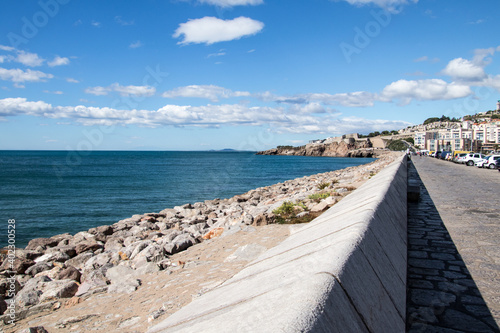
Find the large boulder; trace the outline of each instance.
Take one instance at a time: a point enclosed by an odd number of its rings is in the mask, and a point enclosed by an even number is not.
[[[11,260],[5,260],[0,267],[0,271],[11,271],[15,273],[16,274],[24,274],[26,270],[30,267],[35,264],[35,262],[31,260],[22,258],[15,257],[14,260],[10,261]]]
[[[56,280],[48,282],[44,286],[44,290],[40,298],[40,302],[42,302],[62,298],[69,298],[74,296],[77,291],[79,286],[75,281],[71,280]]]
[[[39,303],[40,297],[43,293],[44,288],[46,283],[53,281],[49,277],[45,276],[38,276],[40,277],[35,277],[29,280],[21,290],[16,294],[15,301],[18,306],[22,308],[35,305]]]
[[[184,233],[186,234],[181,234],[176,237],[173,241],[166,244],[164,246],[165,251],[170,254],[174,254],[183,251],[196,243],[196,241],[190,234]]]
[[[25,272],[25,274],[29,275],[34,276],[39,273],[45,271],[51,270],[54,266],[52,263],[48,262],[40,262],[28,268]]]
[[[55,246],[59,243],[60,240],[51,238],[36,238],[29,241],[29,242],[25,249],[28,250],[36,250],[40,248],[44,249]]]
[[[62,270],[56,275],[56,279],[59,280],[73,280],[79,283],[82,274],[79,270],[72,266],[68,266]]]
[[[135,278],[135,271],[131,268],[123,265],[119,265],[111,268],[106,272],[106,276],[111,283],[108,289],[108,293],[131,293],[135,291],[140,284],[140,280]]]

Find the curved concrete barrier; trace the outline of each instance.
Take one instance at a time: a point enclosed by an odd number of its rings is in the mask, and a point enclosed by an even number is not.
[[[407,249],[407,176],[406,159],[403,157],[384,169],[358,189],[316,219],[300,229],[280,244],[266,252],[225,283],[197,299],[152,328],[148,332],[341,332],[405,332]]]

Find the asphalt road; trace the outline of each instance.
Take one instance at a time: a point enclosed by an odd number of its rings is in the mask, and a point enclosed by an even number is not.
[[[420,178],[424,185],[452,241],[488,307],[494,320],[500,325],[500,174],[497,170],[481,169],[474,166],[470,167],[428,157],[413,156],[412,161]]]

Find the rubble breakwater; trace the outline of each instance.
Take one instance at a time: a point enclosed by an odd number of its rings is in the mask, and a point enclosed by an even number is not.
[[[304,221],[309,215],[313,217],[319,215],[393,161],[399,154],[388,152],[369,164],[304,177],[265,187],[258,188],[228,199],[217,199],[178,206],[155,213],[135,215],[111,225],[100,226],[74,235],[66,234],[34,239],[23,249],[15,249],[15,259],[9,260],[7,249],[3,249],[0,256],[0,312],[5,314],[0,318],[7,324],[12,319],[5,311],[15,305],[15,320],[20,321],[27,317],[47,311],[56,311],[64,304],[83,301],[91,295],[99,293],[133,293],[142,285],[138,275],[165,271],[176,271],[182,263],[172,261],[171,256],[205,240],[235,234],[247,227],[290,221]]]

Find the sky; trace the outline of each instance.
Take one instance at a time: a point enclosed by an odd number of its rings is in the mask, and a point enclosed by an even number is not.
[[[286,0],[105,0],[3,0],[0,4],[0,150],[202,150],[219,149],[262,150],[281,145],[302,145],[311,140],[351,133],[367,134],[374,131],[395,130],[422,123],[428,117],[457,117],[495,109],[500,95],[500,42],[497,17],[500,11],[499,0]]]

